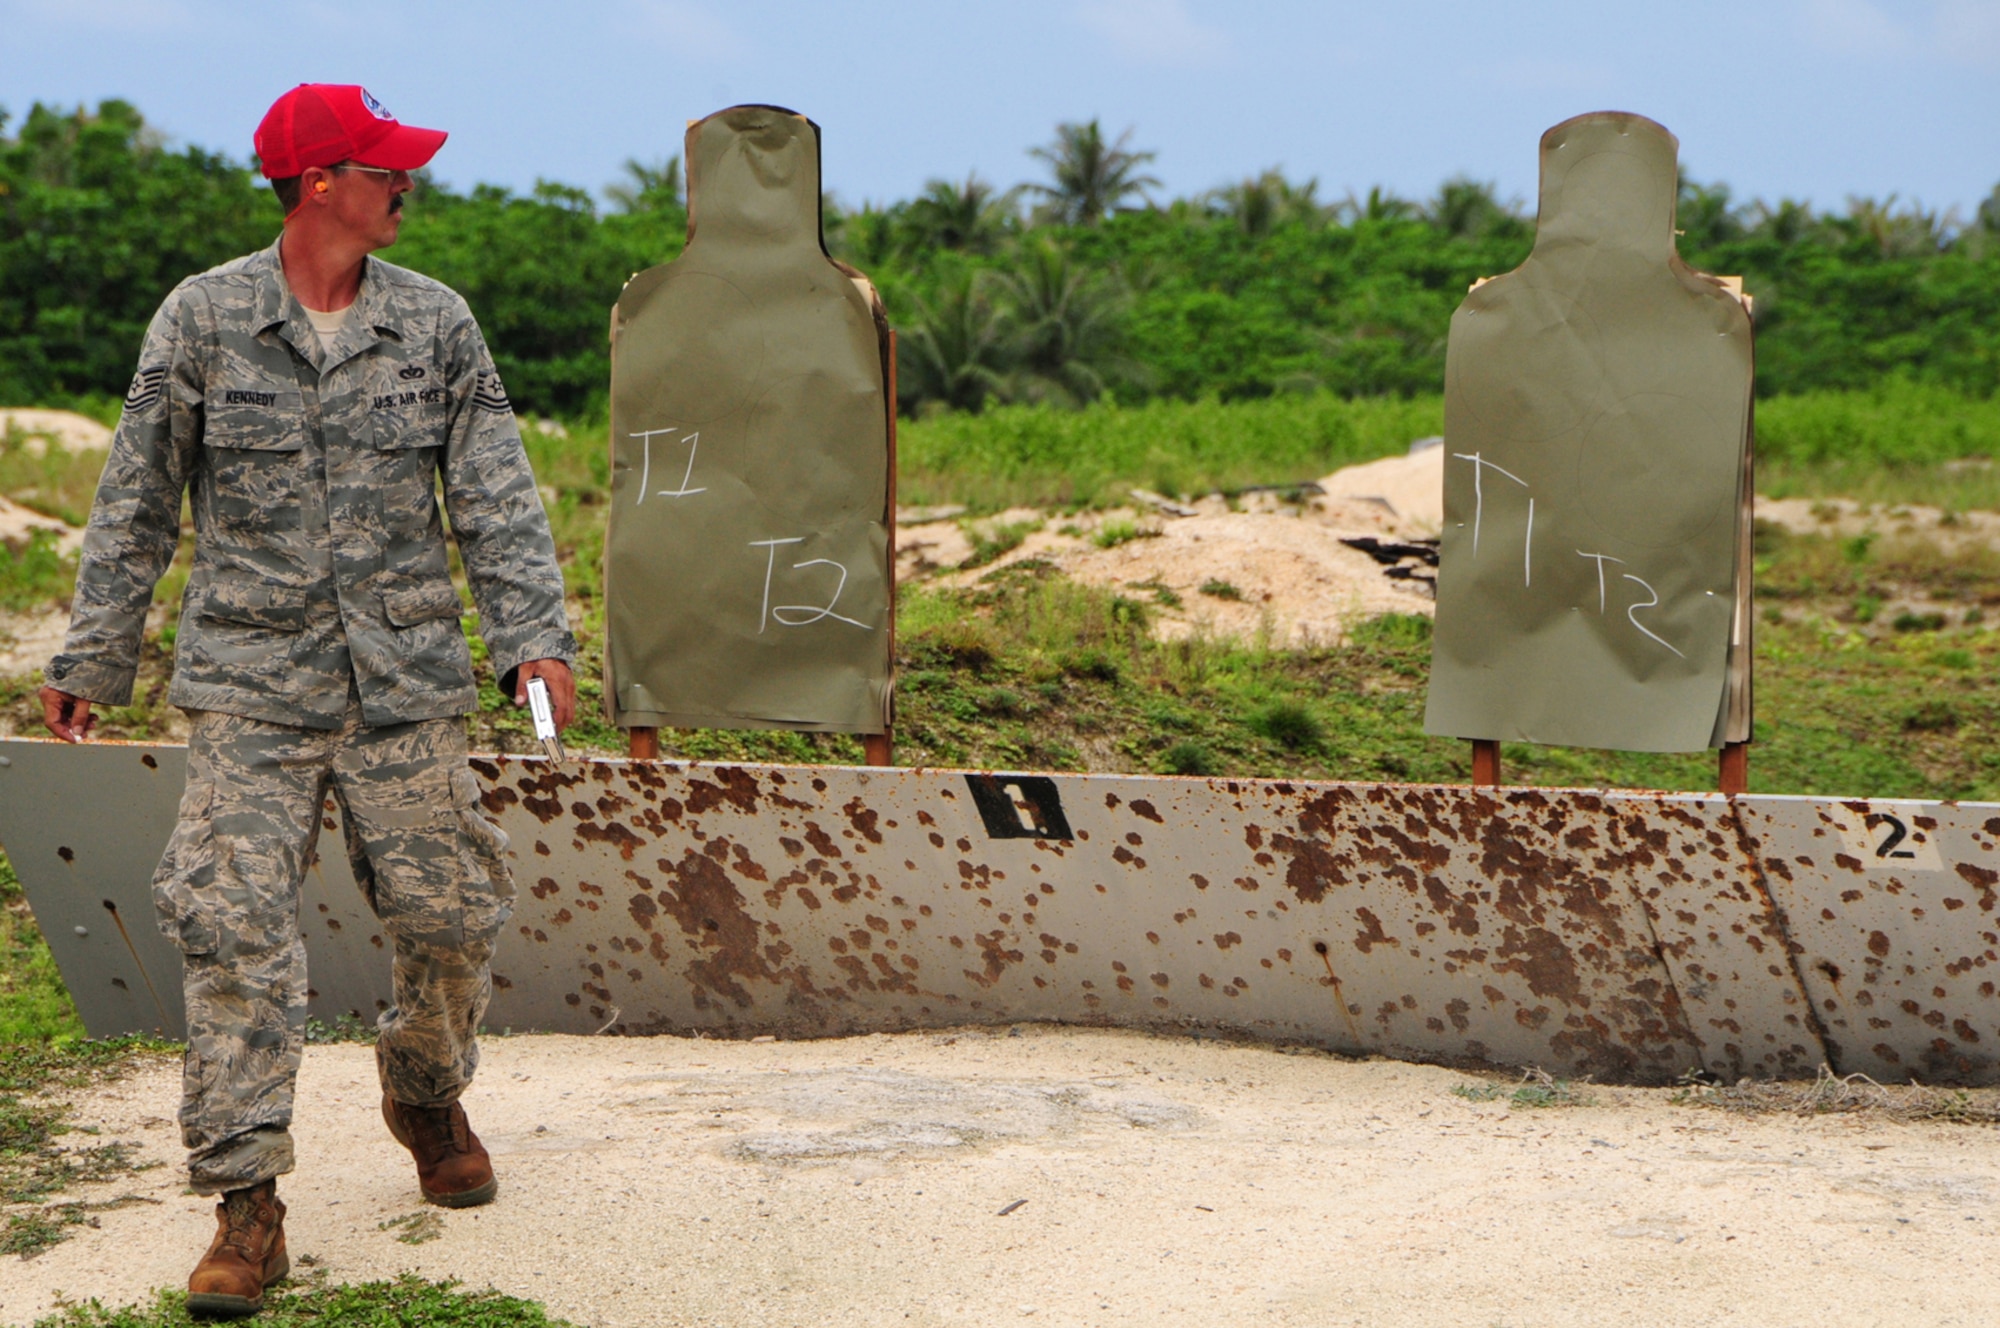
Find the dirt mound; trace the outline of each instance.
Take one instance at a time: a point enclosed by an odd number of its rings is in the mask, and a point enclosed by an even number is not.
[[[1264,640],[1278,647],[1338,642],[1350,624],[1392,612],[1430,614],[1433,606],[1428,570],[1407,559],[1399,575],[1343,540],[1405,541],[1435,537],[1442,520],[1442,447],[1433,447],[1336,472],[1314,485],[1180,501],[1135,490],[1135,507],[1067,516],[1022,507],[973,521],[908,509],[898,530],[898,579],[964,587],[1024,559],[1041,559],[1077,581],[1118,590],[1150,603],[1158,636],[1170,640],[1194,634]]]
[[[45,451],[47,441],[52,439],[69,452],[108,450],[113,431],[95,420],[74,412],[39,408],[0,408],[0,436],[11,432],[26,435],[24,446],[31,455],[40,455]]]
[[[1015,550],[992,563],[994,569],[1027,559],[1044,559],[1078,582],[1120,591],[1152,605],[1156,633],[1164,640],[1199,634],[1264,640],[1278,647],[1298,647],[1341,640],[1348,624],[1392,612],[1431,612],[1427,586],[1390,579],[1372,557],[1340,542],[1344,536],[1393,537],[1395,520],[1376,504],[1321,499],[1286,514],[1225,511],[1176,519],[1124,510],[1028,535]],[[970,584],[989,574],[987,567],[940,577],[943,584]]]
[[[1443,465],[1446,454],[1442,441],[1423,440],[1407,455],[1390,457],[1337,471],[1318,482],[1327,497],[1372,500],[1387,506],[1397,519],[1404,538],[1426,538],[1438,536],[1442,526]]]
[[[68,555],[81,547],[84,531],[55,518],[47,516],[0,496],[0,542],[14,548],[22,547],[35,532],[46,531],[56,536],[59,550]]]

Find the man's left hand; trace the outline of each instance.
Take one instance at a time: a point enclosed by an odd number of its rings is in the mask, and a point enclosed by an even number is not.
[[[530,678],[541,677],[548,687],[555,726],[558,732],[566,730],[575,718],[575,684],[570,667],[563,660],[550,658],[525,662],[517,669],[515,704],[522,707],[527,704],[527,685]]]

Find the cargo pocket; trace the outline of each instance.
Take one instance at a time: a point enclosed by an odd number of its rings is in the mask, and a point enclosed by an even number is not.
[[[212,818],[213,784],[205,779],[190,778],[185,787],[175,828],[153,878],[153,894],[161,932],[186,954],[193,956],[213,954],[220,945],[220,920],[213,896],[215,850]]]
[[[450,620],[456,623],[465,610],[454,585],[447,579],[387,592],[381,596],[385,615],[390,623],[397,628],[409,628],[435,621]]]
[[[296,634],[304,630],[307,620],[307,595],[305,589],[250,578],[239,572],[217,577],[208,584],[201,598],[200,617],[206,621]]]
[[[482,814],[477,776],[467,767],[453,769],[450,779],[453,808],[458,827],[460,845],[462,928],[467,942],[491,941],[512,912],[515,891],[506,857],[509,840],[504,832]]]

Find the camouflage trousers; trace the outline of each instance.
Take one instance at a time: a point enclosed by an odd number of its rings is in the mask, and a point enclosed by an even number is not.
[[[378,1018],[377,1065],[385,1092],[408,1105],[441,1105],[455,1101],[471,1081],[477,1062],[476,1030],[491,993],[488,960],[513,898],[504,834],[481,814],[462,721],[444,718],[371,728],[363,724],[358,700],[352,696],[341,728],[324,732],[212,712],[192,712],[188,774],[177,826],[152,883],[163,932],[182,949],[188,1036],[180,1120],[195,1192],[207,1194],[253,1185],[294,1168],[290,1126],[307,1013],[306,958],[298,916],[302,878],[315,859],[324,812],[338,809],[353,873],[393,945],[392,1003]]]

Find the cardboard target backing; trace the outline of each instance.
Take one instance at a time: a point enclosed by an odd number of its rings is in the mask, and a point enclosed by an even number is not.
[[[1724,280],[1691,270],[1674,250],[1678,143],[1662,126],[1637,115],[1598,112],[1561,123],[1542,137],[1539,223],[1532,255],[1515,271],[1475,286],[1451,320],[1446,379],[1444,527],[1426,731],[1437,735],[1643,751],[1692,751],[1749,736],[1749,461],[1753,347],[1748,303]]]
[[[686,132],[691,238],[681,257],[635,275],[622,292],[612,318],[611,510],[605,557],[607,590],[606,711],[615,724],[884,732],[890,673],[890,570],[887,556],[889,412],[880,304],[826,254],[821,236],[819,129],[811,120],[781,108],[739,105],[693,123]]]

